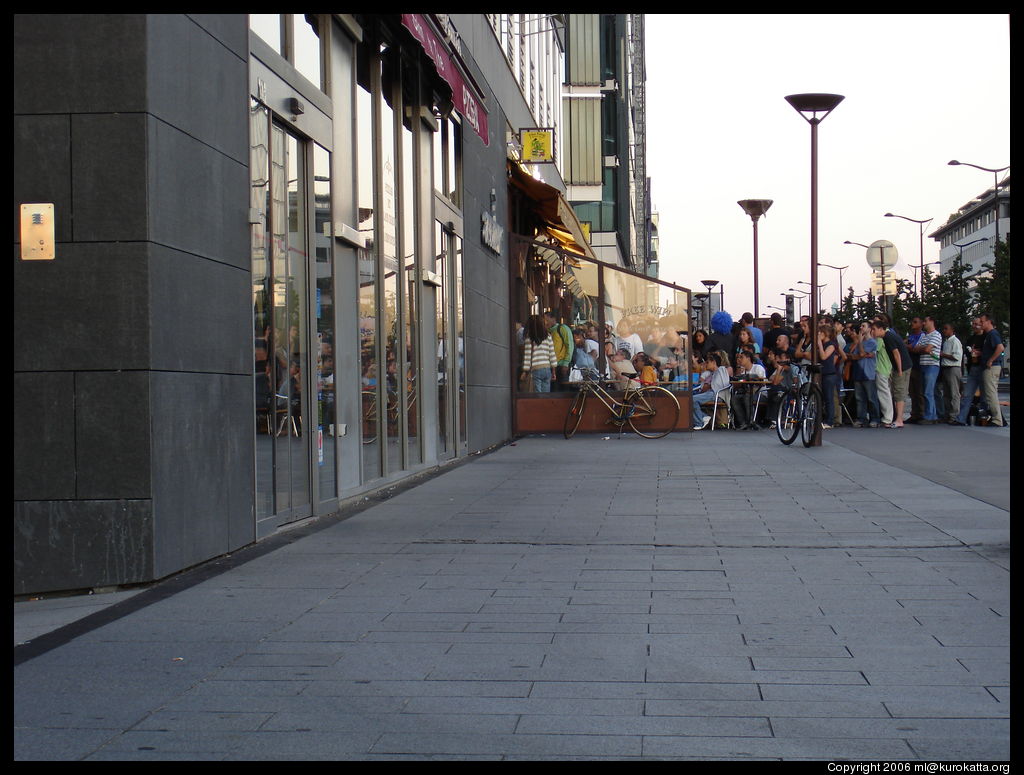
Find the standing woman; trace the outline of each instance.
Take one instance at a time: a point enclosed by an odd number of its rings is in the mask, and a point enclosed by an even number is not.
[[[835,425],[837,405],[836,401],[840,375],[837,365],[839,358],[838,354],[839,350],[838,343],[832,336],[832,332],[830,326],[820,326],[818,333],[818,353],[821,369],[821,387],[824,399],[825,414],[823,428],[828,429]]]
[[[526,321],[522,371],[522,377],[530,376],[530,387],[535,392],[551,392],[551,380],[557,366],[554,344],[542,318],[538,315],[531,315]]]

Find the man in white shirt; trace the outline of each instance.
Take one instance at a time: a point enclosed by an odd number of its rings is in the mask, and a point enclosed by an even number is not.
[[[943,339],[940,360],[940,372],[938,388],[942,395],[941,408],[944,414],[943,420],[951,421],[956,419],[959,411],[961,394],[960,388],[961,384],[963,353],[963,345],[955,333],[954,325],[947,323],[942,326]]]
[[[739,351],[736,355],[737,367],[733,382],[733,391],[732,402],[734,422],[737,428],[748,428],[752,419],[753,401],[756,395],[764,387],[752,385],[744,385],[743,382],[749,380],[765,380],[765,368],[759,363],[754,363],[749,352]]]

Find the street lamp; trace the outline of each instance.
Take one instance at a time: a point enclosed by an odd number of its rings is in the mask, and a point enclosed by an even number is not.
[[[817,248],[818,225],[817,196],[817,127],[845,97],[841,95],[820,93],[807,93],[785,96],[786,100],[811,126],[811,210],[810,214],[811,226],[811,287],[817,287],[817,271],[818,267]],[[817,315],[811,315],[812,366],[818,365],[817,330]],[[811,446],[821,446],[820,424],[816,424]],[[820,386],[820,374],[814,373],[813,380]],[[811,372],[818,372],[815,367]]]
[[[920,267],[924,265],[923,246],[923,237],[925,225],[933,220],[932,218],[924,220],[913,219],[908,217],[887,212],[883,217],[895,217],[919,224],[920,254]],[[922,278],[921,289],[922,299],[924,296],[924,284]],[[915,283],[916,281],[916,272],[915,274]],[[923,279],[923,271],[922,276]]]
[[[806,294],[804,295],[796,296],[798,304],[798,318],[796,319],[802,318],[802,302],[804,298],[810,298],[810,292],[799,289],[789,288],[788,291],[792,293],[801,294]],[[780,293],[780,295],[788,295],[785,293]]]
[[[843,298],[843,292],[842,275],[843,271],[849,268],[848,265],[840,267],[827,264],[823,263],[820,263],[819,266],[823,266],[835,269],[839,271],[839,301],[841,307]]]
[[[753,228],[753,258],[754,314],[756,318],[759,314],[759,286],[758,263],[758,219],[765,214],[774,201],[769,199],[747,199],[738,201],[739,206],[751,217]]]
[[[822,308],[821,291],[822,288],[827,286],[827,284],[822,284],[817,287],[817,311],[809,310],[812,314],[816,315],[820,314]],[[797,281],[798,285],[799,284],[811,285],[805,281],[804,281]],[[811,294],[808,290],[809,297]],[[812,298],[812,302],[814,301]]]
[[[921,269],[921,301],[925,301],[926,289],[926,275],[924,271],[925,267],[933,265],[941,265],[941,260],[924,263],[917,265],[910,265],[914,270]]]
[[[707,329],[707,307],[710,307],[709,293],[696,293],[692,296],[699,305],[699,314],[705,320],[701,327],[706,331]]]
[[[973,164],[962,162],[955,160],[950,160],[947,165],[954,166],[969,166],[984,171],[993,173],[994,177],[993,197],[994,201],[995,219],[995,246],[998,246],[999,238],[999,214],[998,191],[999,186],[998,179],[998,174],[1011,168],[1009,166],[998,168],[988,168]],[[993,253],[996,250],[994,246]]]
[[[710,313],[711,301],[711,291],[720,282],[717,280],[702,280],[701,282],[708,290],[708,310]],[[722,286],[720,296],[720,310],[724,310],[724,285]],[[708,322],[710,326],[710,317]]]

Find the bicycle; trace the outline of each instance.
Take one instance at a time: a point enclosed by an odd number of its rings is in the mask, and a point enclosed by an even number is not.
[[[575,434],[581,422],[585,405],[589,396],[594,395],[612,414],[606,422],[617,426],[620,434],[623,426],[628,424],[633,431],[644,438],[661,438],[676,428],[680,413],[679,401],[671,391],[656,385],[635,385],[631,380],[621,401],[615,399],[600,382],[598,372],[591,370],[583,370],[579,391],[572,400],[565,419],[564,435],[567,440]]]
[[[809,375],[820,371],[820,364],[794,364],[801,370],[808,373],[808,378],[801,384],[791,386],[780,399],[777,412],[776,425],[777,434],[782,444],[791,445],[800,434],[804,447],[810,447],[822,421],[823,405],[823,397],[820,387],[810,379]]]

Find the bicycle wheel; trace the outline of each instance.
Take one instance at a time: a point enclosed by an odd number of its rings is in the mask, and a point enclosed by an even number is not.
[[[813,383],[809,383],[801,389],[804,394],[803,409],[800,425],[801,438],[804,446],[808,448],[812,445],[815,435],[820,429],[823,405],[823,397],[819,387]]]
[[[645,438],[661,438],[676,429],[680,413],[679,402],[672,392],[659,386],[647,386],[627,397],[625,410],[627,421],[634,432]]]
[[[585,389],[581,389],[570,403],[569,409],[566,415],[563,432],[566,439],[571,438],[577,430],[580,424],[586,399],[589,391]]]
[[[776,421],[777,434],[781,442],[786,445],[792,444],[799,433],[799,425],[798,421],[800,401],[797,391],[791,390],[783,394],[779,403]]]

